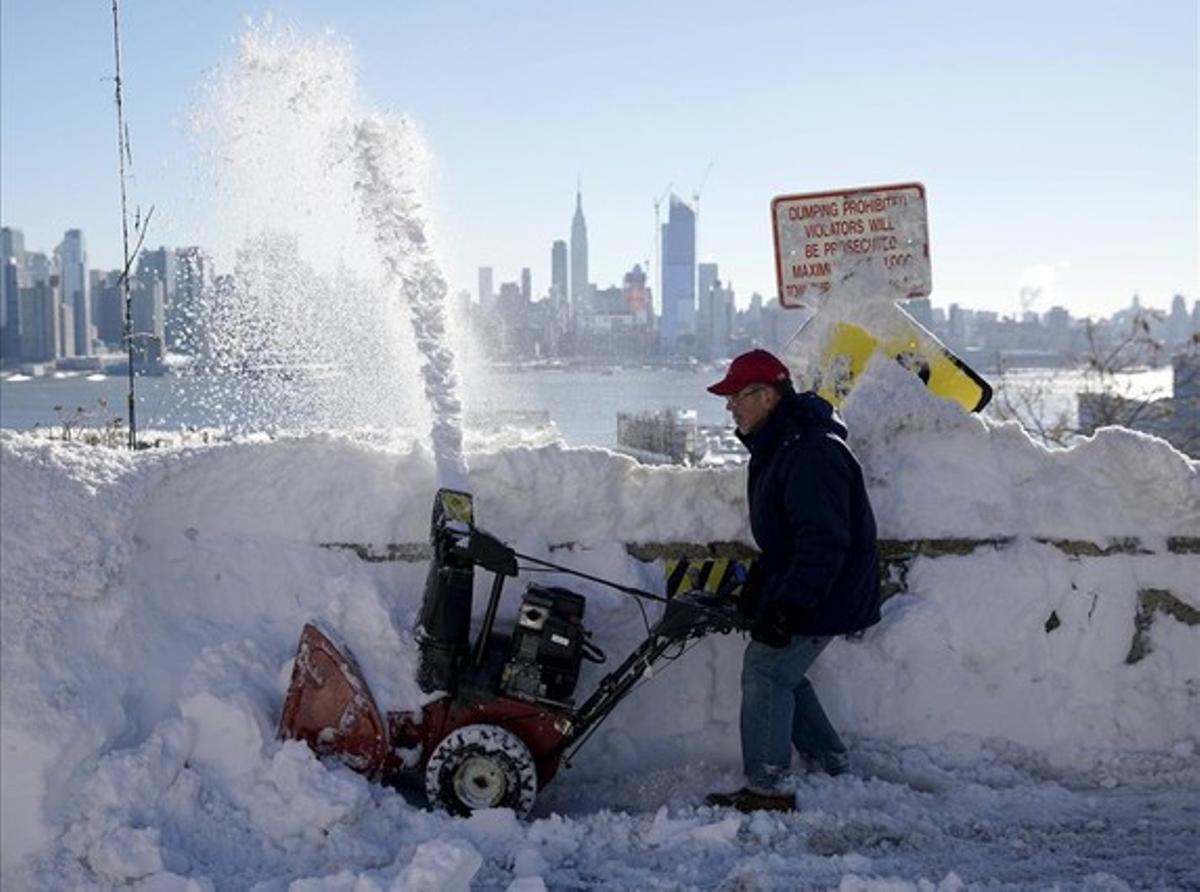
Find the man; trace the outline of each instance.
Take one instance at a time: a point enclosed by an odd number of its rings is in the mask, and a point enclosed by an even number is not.
[[[794,805],[794,793],[787,787],[792,745],[813,766],[835,776],[848,770],[847,750],[830,722],[805,674],[834,636],[858,632],[878,622],[880,601],[875,522],[860,466],[844,441],[848,431],[832,406],[814,393],[795,393],[787,367],[768,351],[754,350],[736,357],[722,380],[707,390],[725,398],[739,437],[749,450],[748,495],[751,530],[761,552],[744,587],[738,607],[752,629],[742,668],[741,743],[746,786],[734,793],[709,795],[706,804],[747,810],[790,810]]]

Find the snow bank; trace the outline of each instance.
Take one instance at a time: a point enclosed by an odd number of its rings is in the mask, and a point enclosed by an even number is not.
[[[385,447],[331,434],[129,454],[0,434],[0,581],[2,616],[3,875],[20,885],[167,888],[420,888],[469,883],[484,861],[500,856],[520,888],[537,888],[563,839],[594,833],[618,849],[629,826],[588,823],[517,825],[507,811],[460,822],[414,810],[400,798],[273,736],[299,629],[310,618],[335,629],[353,649],[380,703],[393,710],[418,704],[411,629],[426,568],[421,563],[371,563],[321,544],[424,542],[437,472],[434,455],[421,446]],[[987,424],[934,400],[891,362],[871,367],[845,409],[876,502],[882,537],[1012,539],[958,556],[913,558],[904,590],[886,604],[883,622],[860,640],[835,642],[814,675],[834,718],[862,753],[889,752],[858,767],[931,790],[946,777],[927,755],[979,765],[1012,757],[1042,761],[1051,777],[1101,776],[1129,756],[1194,762],[1200,730],[1200,629],[1161,613],[1153,617],[1145,658],[1127,663],[1142,589],[1161,589],[1198,608],[1196,556],[1167,551],[1167,537],[1200,537],[1200,470],[1161,441],[1111,429],[1070,451],[1046,451],[1011,426]],[[542,446],[476,450],[467,457],[480,523],[528,552],[550,556],[550,545],[577,544],[551,558],[628,584],[662,589],[661,567],[631,559],[623,543],[747,540],[742,471],[646,467],[604,450]],[[624,702],[557,785],[570,786],[686,763],[736,768],[739,637],[704,641]],[[645,633],[639,609],[622,594],[550,575],[589,596],[587,624],[609,654],[623,655]],[[637,846],[721,849],[750,826],[661,812],[639,831]],[[1040,539],[1106,539],[1137,537],[1141,551],[1080,558]],[[866,873],[851,857],[830,880]]]
[[[962,412],[950,402],[929,397],[919,379],[888,358],[876,356],[843,406],[853,445],[867,471],[872,498],[884,535],[897,538],[1017,535],[1104,540],[1111,537],[1139,536],[1152,540],[1171,535],[1196,535],[1200,527],[1200,485],[1195,464],[1163,441],[1123,428],[1111,428],[1071,449],[1047,449],[1033,442],[1015,422],[994,423]]]

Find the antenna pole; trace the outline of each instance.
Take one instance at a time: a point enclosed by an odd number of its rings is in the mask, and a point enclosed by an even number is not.
[[[128,443],[130,450],[137,450],[135,402],[134,347],[131,291],[129,277],[132,261],[129,253],[126,160],[128,154],[127,137],[123,111],[120,32],[119,27],[119,0],[112,1],[115,71],[115,97],[117,113],[118,148],[123,258],[123,272],[121,278],[123,301],[123,339],[127,348],[128,385],[127,406],[129,426]]]

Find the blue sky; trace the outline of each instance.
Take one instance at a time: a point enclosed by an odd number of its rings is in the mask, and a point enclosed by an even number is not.
[[[1197,20],[1195,0],[1013,2],[633,3],[192,2],[129,0],[122,4],[127,107],[135,160],[133,200],[157,206],[159,242],[186,244],[196,199],[183,188],[196,159],[183,125],[205,72],[230,59],[247,17],[269,13],[305,32],[335,31],[353,45],[361,89],[370,107],[410,115],[421,125],[436,161],[433,202],[450,283],[473,290],[478,265],[495,266],[497,281],[513,280],[529,265],[538,293],[548,284],[551,241],[568,238],[577,176],[582,178],[593,281],[609,286],[653,251],[654,199],[668,183],[689,198],[712,163],[701,199],[700,256],[717,262],[744,304],[752,291],[775,294],[769,202],[779,194],[918,180],[928,187],[934,302],[1015,311],[1021,284],[1042,285],[1037,311],[1059,302],[1078,314],[1110,313],[1138,291],[1149,305],[1166,307],[1175,292],[1197,299]],[[68,227],[85,230],[93,266],[118,266],[120,240],[112,82],[111,4],[105,0],[1,0],[0,10],[0,214],[4,223],[24,230],[29,247],[50,251]]]

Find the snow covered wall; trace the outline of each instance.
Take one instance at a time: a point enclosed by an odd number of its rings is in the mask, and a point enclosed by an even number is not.
[[[343,769],[321,765],[300,744],[280,744],[273,736],[300,627],[313,618],[338,631],[356,655],[382,707],[396,709],[418,704],[412,627],[426,570],[423,562],[369,562],[330,543],[424,543],[437,473],[434,454],[420,445],[387,448],[332,434],[127,454],[0,433],[0,615],[3,877],[36,885],[110,885],[157,877],[203,877],[219,888],[258,879],[322,875],[321,847],[340,843],[366,863],[387,833],[379,826],[346,840],[346,818],[363,811],[370,785]],[[1200,467],[1162,442],[1122,430],[1106,430],[1070,451],[1046,451],[1013,426],[988,424],[932,397],[893,362],[873,364],[845,407],[854,447],[864,462],[883,538],[911,543],[882,622],[860,640],[836,642],[814,676],[835,721],[859,749],[882,743],[901,755],[922,744],[980,762],[1014,749],[1045,761],[1047,773],[1096,773],[1131,751],[1192,761],[1200,735],[1200,555]],[[647,467],[605,450],[542,446],[494,448],[478,436],[466,449],[479,523],[524,550],[638,587],[662,590],[662,565],[631,558],[627,543],[748,542],[742,471]],[[740,637],[705,640],[624,701],[557,784],[687,762],[730,771],[735,765]],[[588,595],[586,624],[611,656],[622,656],[644,635],[642,615],[624,594],[539,573]],[[449,858],[451,874],[477,854],[440,844],[394,869]],[[428,820],[396,799],[386,822]],[[921,554],[921,541],[951,543],[947,553]]]

